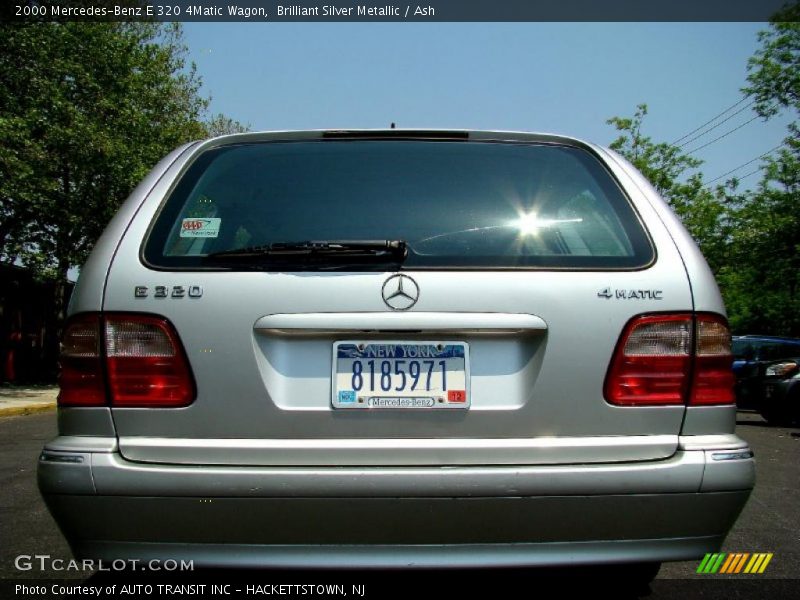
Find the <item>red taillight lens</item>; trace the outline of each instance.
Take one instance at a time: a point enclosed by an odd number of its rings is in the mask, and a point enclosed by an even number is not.
[[[67,322],[62,347],[59,404],[63,406],[98,406],[107,405],[106,388],[110,395],[110,405],[122,407],[179,407],[188,405],[194,400],[195,390],[192,375],[176,332],[167,319],[148,315],[112,313],[108,315],[92,314],[78,315]]]
[[[629,322],[623,331],[606,378],[603,394],[609,403],[622,406],[682,405],[686,403],[699,405],[728,404],[733,402],[733,376],[731,368],[730,335],[725,319],[715,315],[674,314],[641,316]]]
[[[113,314],[105,317],[105,345],[109,386],[112,406],[129,407],[177,407],[189,405],[194,400],[194,386],[189,368],[176,333],[167,320],[154,316]]]
[[[605,397],[611,404],[629,406],[683,404],[688,386],[688,374],[691,355],[692,321],[689,315],[654,315],[641,317],[630,322],[623,332],[606,379]]]
[[[703,314],[697,316],[697,328],[696,355],[691,395],[689,405],[711,405],[730,404],[735,401],[733,389],[735,380],[732,368],[731,337],[727,324],[720,316]]]
[[[100,317],[96,314],[83,314],[71,318],[65,325],[60,357],[61,372],[59,378],[60,391],[57,403],[62,406],[101,406],[106,404],[106,395],[101,352]]]

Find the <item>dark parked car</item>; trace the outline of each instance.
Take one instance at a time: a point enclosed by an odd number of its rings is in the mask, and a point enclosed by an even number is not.
[[[760,412],[765,419],[772,424],[785,425],[800,422],[800,351],[798,357],[777,361],[766,366],[761,388],[762,396]]]
[[[767,367],[776,361],[793,358],[800,357],[800,339],[783,337],[749,335],[733,336],[732,345],[732,352],[734,357],[733,368],[736,379],[736,400],[738,408],[748,408],[760,411],[764,395],[765,378]]]

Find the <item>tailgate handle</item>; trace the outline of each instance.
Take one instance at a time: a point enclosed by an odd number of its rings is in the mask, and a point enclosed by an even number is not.
[[[351,313],[322,313],[276,314],[264,316],[255,323],[254,330],[269,334],[296,335],[348,332],[445,332],[483,334],[540,334],[547,330],[547,325],[541,318],[531,314],[501,313],[431,312],[355,312]]]

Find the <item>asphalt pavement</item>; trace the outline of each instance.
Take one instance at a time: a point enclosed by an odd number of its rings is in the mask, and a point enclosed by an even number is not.
[[[647,597],[654,600],[678,598],[768,598],[800,597],[800,460],[800,428],[771,428],[756,414],[739,412],[737,433],[749,442],[757,456],[757,483],[752,496],[724,545],[722,552],[773,552],[773,557],[763,575],[697,575],[698,561],[670,563],[663,565],[658,577],[649,589],[625,597]],[[56,435],[56,412],[47,409],[41,413],[10,416],[0,412],[0,583],[9,584],[9,580],[64,578],[86,580],[86,574],[80,572],[40,570],[23,571],[14,566],[20,555],[48,555],[53,558],[69,559],[71,555],[69,548],[38,494],[35,472],[38,455],[45,442]],[[516,570],[512,572],[494,571],[473,573],[468,577],[449,571],[418,575],[395,571],[379,581],[395,579],[406,586],[422,585],[434,576],[438,584],[444,581],[453,589],[472,581],[468,587],[505,585],[505,581],[531,581],[532,573]],[[304,578],[319,579],[319,575],[294,571],[290,581]],[[235,574],[214,571],[212,576],[224,580]],[[103,575],[95,575],[87,581],[102,581]],[[329,579],[339,574],[328,572],[323,575]],[[367,594],[368,597],[381,598],[382,594]],[[277,575],[273,572],[269,579],[274,582]]]

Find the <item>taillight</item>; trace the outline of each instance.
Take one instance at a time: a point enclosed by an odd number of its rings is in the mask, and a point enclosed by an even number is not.
[[[165,318],[149,315],[112,313],[104,316],[94,315],[75,318],[68,323],[64,346],[66,351],[70,339],[82,340],[78,334],[86,328],[73,327],[93,318],[95,336],[94,340],[95,378],[100,395],[90,396],[85,395],[85,387],[75,386],[74,368],[68,368],[71,359],[66,360],[62,352],[61,405],[106,405],[105,389],[107,384],[110,405],[120,407],[177,407],[189,405],[194,399],[194,382],[176,331]]]
[[[62,340],[60,359],[61,371],[59,377],[60,392],[58,398],[59,405],[68,406],[100,406],[106,404],[106,396],[101,347],[100,317],[96,314],[82,314],[71,318],[66,324]]]
[[[726,322],[719,316],[707,314],[696,315],[680,313],[676,314],[647,315],[636,318],[627,324],[620,338],[606,378],[603,394],[609,403],[622,406],[647,406],[697,404],[728,404],[733,402],[733,376],[731,368],[730,336]]]
[[[192,402],[194,395],[193,381],[176,333],[168,321],[162,318],[142,315],[112,315],[105,317],[105,344],[107,367],[112,406],[170,407],[185,406]]]
[[[697,315],[696,344],[696,353],[691,394],[689,405],[709,405],[730,404],[735,401],[733,390],[735,380],[732,368],[731,337],[727,324],[720,316],[705,314]]]
[[[654,315],[641,317],[630,322],[623,332],[606,379],[605,396],[610,403],[618,405],[664,405],[683,404],[686,394],[691,354],[692,321],[689,315]]]

